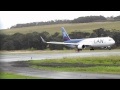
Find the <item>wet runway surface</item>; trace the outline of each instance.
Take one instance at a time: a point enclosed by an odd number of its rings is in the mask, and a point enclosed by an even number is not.
[[[81,52],[79,53],[66,53],[52,54],[12,54],[4,55],[0,55],[0,61],[3,62],[19,61],[34,60],[38,60],[49,59],[58,58],[73,57],[88,57],[101,56],[105,56],[116,55],[120,55],[120,52]]]
[[[97,74],[89,73],[73,72],[60,72],[56,71],[42,70],[35,69],[28,67],[19,67],[13,66],[13,62],[11,61],[17,61],[34,60],[40,60],[56,58],[74,57],[86,57],[103,56],[120,55],[120,52],[82,52],[80,53],[66,53],[62,54],[64,53],[54,54],[9,54],[0,55],[0,61],[1,61],[0,65],[0,69],[4,72],[9,72],[16,73],[21,75],[30,76],[41,77],[45,78],[60,79],[120,79],[120,75],[108,74]]]

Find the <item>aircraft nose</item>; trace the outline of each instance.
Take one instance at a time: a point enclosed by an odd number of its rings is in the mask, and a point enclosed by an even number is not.
[[[113,44],[115,44],[115,41],[113,39]]]

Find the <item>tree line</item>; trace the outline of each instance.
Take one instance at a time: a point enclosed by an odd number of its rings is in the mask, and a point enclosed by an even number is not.
[[[87,16],[83,17],[79,17],[75,19],[71,20],[53,20],[45,22],[34,22],[22,24],[17,24],[13,26],[10,27],[10,29],[15,28],[27,27],[34,26],[47,25],[56,24],[60,24],[73,23],[84,23],[95,22],[108,21],[112,20],[113,21],[120,21],[120,16],[112,17],[107,17],[107,18],[103,16]]]
[[[16,33],[12,35],[10,35],[0,34],[0,50],[25,50],[29,49],[42,50],[48,49],[52,50],[56,50],[71,49],[63,45],[59,45],[49,44],[49,45],[42,42],[41,38],[39,37],[41,36],[47,41],[61,41],[62,43],[63,39],[63,38],[61,34],[57,32],[51,35],[48,32],[44,31],[45,32],[37,33],[39,32],[28,33],[26,34]],[[72,32],[69,34],[70,38],[74,39],[85,38],[101,37],[108,36],[112,37],[116,42],[115,46],[113,47],[116,48],[120,48],[120,32],[119,30],[115,30],[109,31],[111,30],[105,30],[104,28],[100,28],[98,29],[94,29],[92,33],[86,32],[76,32],[78,31]]]

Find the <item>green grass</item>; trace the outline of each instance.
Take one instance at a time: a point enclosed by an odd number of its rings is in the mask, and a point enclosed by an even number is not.
[[[0,30],[0,33],[8,34],[11,35],[15,33],[19,33],[17,32],[21,33],[26,34],[26,33],[39,32],[47,31],[48,32],[51,34],[55,33],[56,32],[62,33],[61,32],[61,27],[65,27],[65,28],[69,34],[70,33],[73,31],[89,32],[91,32],[96,29],[101,28],[103,28],[109,30],[114,30],[112,29],[120,30],[120,21],[116,21],[114,22],[98,22],[84,23],[67,24],[60,24],[50,25],[38,26],[26,27],[20,28],[8,29]]]
[[[62,71],[79,72],[87,72],[102,73],[120,74],[120,56],[105,56],[103,57],[92,57],[76,58],[67,58],[59,59],[43,60],[38,60],[28,61],[28,63],[32,63],[31,67],[45,70],[49,70]],[[79,66],[77,66],[79,63],[81,65]],[[72,64],[76,64],[76,67],[75,65],[74,65]],[[80,66],[82,65],[86,65],[84,66]],[[44,67],[43,65],[44,63]],[[55,65],[56,64],[58,65]],[[89,66],[90,65],[92,66]]]
[[[0,79],[42,79],[44,78],[40,78],[29,76],[25,76],[12,73],[4,72],[0,72]]]
[[[27,53],[32,54],[43,54],[56,53],[70,53],[75,52],[74,48],[73,50],[8,50],[10,51],[5,50],[1,50],[0,53],[1,54],[23,54]]]
[[[36,66],[32,66],[32,68],[35,68],[44,70],[48,70],[59,71],[72,72],[83,72],[94,73],[98,73],[111,74],[120,74],[120,65],[119,67],[117,66],[106,66],[108,67],[104,66],[100,66],[90,67],[50,67]]]
[[[120,56],[104,56],[100,57],[84,57],[70,58],[56,59],[41,60],[31,60],[27,62],[31,63],[77,63],[90,64],[120,64]]]

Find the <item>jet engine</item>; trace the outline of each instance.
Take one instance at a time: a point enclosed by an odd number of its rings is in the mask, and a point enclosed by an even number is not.
[[[76,48],[81,49],[85,49],[86,48],[85,45],[78,45],[78,47]]]

